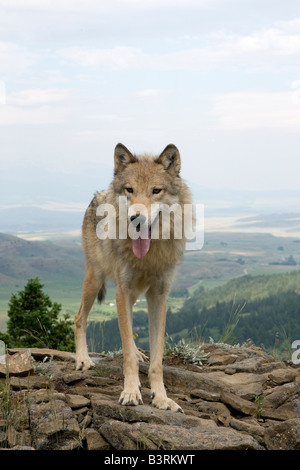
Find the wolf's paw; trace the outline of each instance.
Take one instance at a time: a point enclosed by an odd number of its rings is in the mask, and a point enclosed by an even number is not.
[[[129,391],[128,390],[124,390],[121,394],[119,401],[119,404],[126,406],[131,406],[142,405],[143,403],[142,397],[139,389],[135,390]]]
[[[167,410],[184,413],[183,409],[174,401],[166,396],[162,395],[161,396],[157,395],[154,393],[152,393],[152,405],[158,409]]]
[[[95,363],[88,357],[77,357],[76,360],[76,370],[87,370],[91,368],[95,367]]]

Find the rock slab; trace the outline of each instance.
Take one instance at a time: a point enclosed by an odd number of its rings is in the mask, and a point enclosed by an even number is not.
[[[14,350],[8,357],[20,365],[0,377],[0,448],[48,450],[158,450],[300,450],[300,368],[290,363],[276,360],[257,347],[226,348],[219,345],[206,345],[210,360],[201,367],[185,364],[170,356],[164,357],[164,377],[168,395],[182,407],[185,414],[155,409],[152,405],[147,373],[150,365],[140,362],[140,376],[144,405],[123,407],[117,403],[123,386],[122,357],[98,357],[95,369],[83,372],[76,371],[72,354],[48,350],[39,350],[33,353],[26,350]]]

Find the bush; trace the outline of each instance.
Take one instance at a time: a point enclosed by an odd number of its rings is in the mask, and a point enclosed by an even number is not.
[[[28,280],[24,290],[12,295],[9,304],[7,328],[7,334],[0,334],[0,339],[4,341],[7,347],[39,347],[56,349],[70,351],[74,351],[75,346],[74,339],[73,323],[69,316],[65,315],[60,319],[58,318],[61,311],[61,304],[51,302],[49,296],[44,293],[42,289],[44,286],[40,281],[38,277]]]

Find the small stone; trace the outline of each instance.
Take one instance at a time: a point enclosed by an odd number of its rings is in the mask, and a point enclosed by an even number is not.
[[[59,399],[65,401],[66,401],[66,398],[64,394],[51,389],[40,389],[38,390],[30,391],[29,394],[29,399],[34,402],[38,404],[39,403],[46,403],[54,399]]]
[[[50,388],[51,386],[51,382],[49,377],[43,376],[30,376],[26,377],[11,377],[10,380],[10,385],[13,390],[18,390],[25,389],[32,390],[30,389]]]
[[[300,394],[300,383],[296,382],[292,382],[290,383],[284,384],[280,386],[273,388],[270,392],[266,391],[265,394],[264,406],[268,406],[268,407],[276,409],[283,404],[293,396],[299,394]]]
[[[110,449],[110,446],[108,442],[101,436],[97,430],[90,428],[86,429],[84,433],[84,437],[86,438],[88,451],[89,450],[106,450]]]
[[[300,450],[300,418],[288,420],[282,423],[276,424],[267,429],[265,435],[265,441],[268,450]]]
[[[216,393],[200,389],[193,389],[190,393],[191,396],[196,398],[200,398],[204,400],[215,402],[220,400],[220,393]]]
[[[62,378],[65,384],[69,385],[73,383],[81,381],[85,379],[85,375],[81,372],[76,372],[72,373],[64,374],[64,376]]]
[[[204,401],[199,404],[198,405],[198,409],[201,418],[208,419],[215,417],[219,420],[224,418],[227,420],[230,416],[230,412],[226,405],[222,403],[216,402],[208,402]]]
[[[230,375],[232,375],[236,373],[236,369],[235,369],[232,367],[226,367],[228,368],[224,369],[224,373]]]
[[[87,398],[81,395],[66,394],[66,397],[68,405],[73,409],[76,409],[84,407],[90,405],[90,400]]]
[[[75,408],[77,409],[73,408],[72,407],[74,415],[77,416],[78,421],[79,420],[81,415],[82,417],[81,419],[83,419],[83,416],[89,411],[89,408],[85,406],[86,407]]]
[[[282,385],[282,384],[291,382],[295,381],[295,379],[297,374],[294,370],[288,369],[277,369],[270,373],[269,376],[270,381],[277,385]]]
[[[224,355],[211,355],[207,360],[207,364],[211,366],[222,365],[226,365],[234,363],[238,358],[238,356],[234,354],[230,354],[226,355],[222,354]]]
[[[243,421],[235,418],[231,418],[230,423],[230,425],[232,428],[242,432],[246,432],[248,434],[252,435],[258,442],[262,444],[264,440],[265,429],[261,426],[247,421]]]
[[[92,418],[88,413],[80,423],[81,430],[82,429],[84,429],[88,427],[92,422]]]
[[[236,395],[232,393],[225,392],[221,392],[221,401],[227,405],[245,415],[256,415],[257,413],[257,409],[258,409],[257,405]]]

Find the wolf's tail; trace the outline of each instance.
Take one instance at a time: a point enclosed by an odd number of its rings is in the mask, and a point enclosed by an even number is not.
[[[99,303],[100,303],[105,299],[106,291],[106,286],[105,282],[104,282],[101,287],[98,293],[97,298]]]

